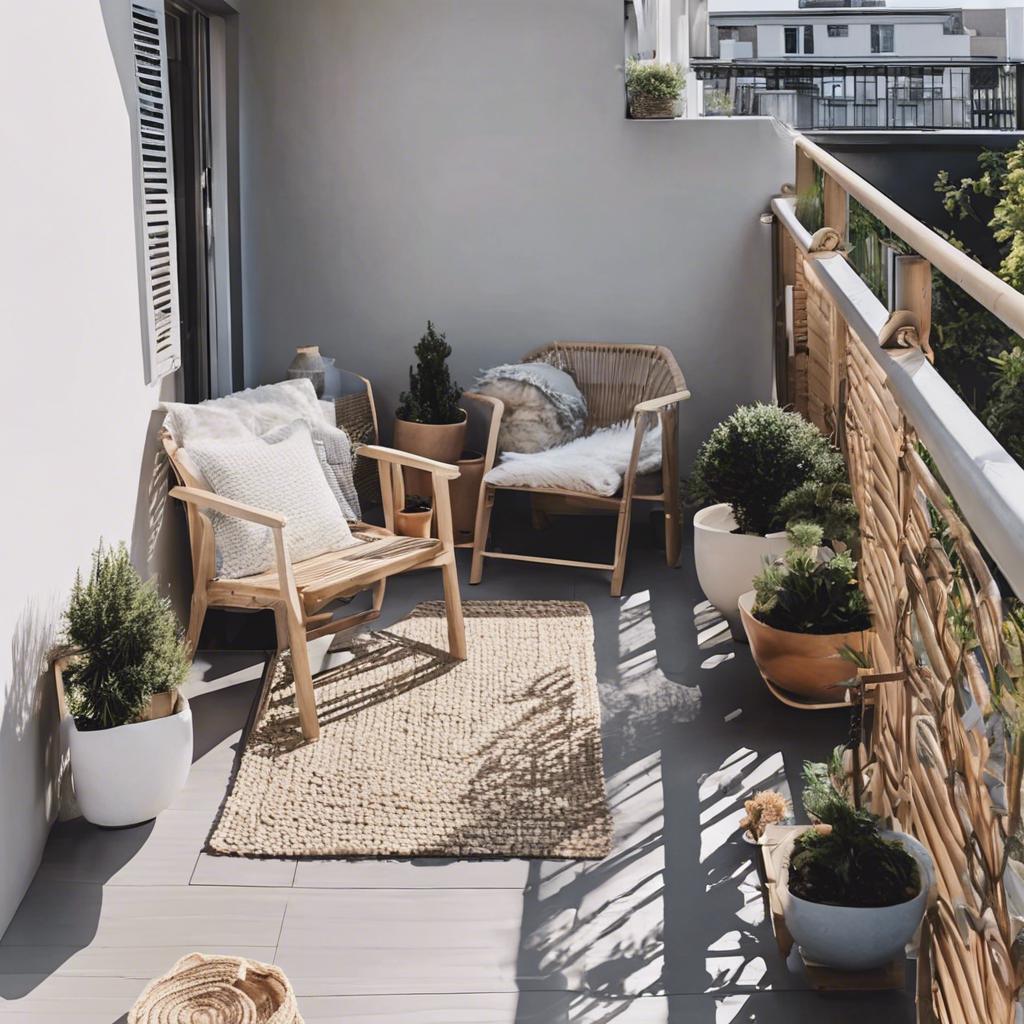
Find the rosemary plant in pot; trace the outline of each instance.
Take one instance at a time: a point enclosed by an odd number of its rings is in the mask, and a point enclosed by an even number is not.
[[[822,545],[822,527],[811,523],[796,523],[786,532],[790,547],[782,558],[765,567],[754,580],[754,590],[740,596],[739,607],[755,663],[767,680],[799,696],[816,701],[841,701],[845,692],[841,684],[856,675],[856,667],[841,653],[845,650],[866,651],[865,632],[872,628],[868,603],[856,580],[856,563],[849,552],[837,553]]]
[[[462,390],[452,381],[447,361],[452,352],[444,333],[437,331],[432,322],[428,320],[426,332],[414,349],[418,364],[409,370],[409,389],[401,394],[394,427],[394,446],[400,450],[455,465],[463,449],[467,426],[467,414],[459,405]],[[406,470],[407,487],[422,495],[432,495],[430,474],[417,470]]]
[[[54,663],[63,736],[69,750],[76,797],[85,819],[102,826],[124,826],[150,820],[169,805],[186,780],[192,760],[192,719],[187,699],[176,689],[184,680],[190,663],[170,604],[137,576],[123,544],[111,550],[101,544],[94,554],[88,578],[77,575],[65,615],[64,650]]]
[[[630,115],[634,119],[655,119],[674,118],[676,114],[676,104],[684,88],[685,80],[679,65],[644,62],[632,57],[626,64],[626,84]]]
[[[877,819],[867,811],[856,809],[827,782],[827,773],[816,770],[819,766],[805,765],[805,810],[820,823],[788,839],[779,849],[778,893],[787,927],[807,960],[843,970],[866,970],[884,965],[904,955],[904,947],[912,939],[924,915],[934,874],[934,865],[926,849],[912,835],[882,830]]]
[[[793,509],[783,504],[791,493],[811,485],[810,495],[805,491],[794,500],[797,509],[815,501],[815,487],[843,482],[846,471],[840,454],[814,426],[797,414],[766,403],[741,407],[716,427],[698,451],[692,478],[692,493],[707,505],[694,515],[694,551],[698,580],[706,596],[728,621],[734,639],[745,640],[738,607],[739,596],[749,590],[753,579],[765,562],[783,554],[788,546],[784,531]]]

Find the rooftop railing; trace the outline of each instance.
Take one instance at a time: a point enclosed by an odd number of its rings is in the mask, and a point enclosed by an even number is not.
[[[703,86],[703,115],[773,116],[801,130],[825,129],[964,129],[1009,130],[1020,127],[1019,92],[1019,65],[902,62],[818,63],[812,57],[775,62],[695,60],[694,69]]]
[[[932,269],[939,270],[1019,334],[1024,334],[1024,297],[914,218],[816,144],[797,136],[795,184],[774,200],[776,258],[776,364],[780,401],[793,405],[838,441],[846,457],[862,527],[861,583],[874,609],[868,693],[870,727],[859,755],[866,804],[927,844],[937,865],[937,891],[922,928],[917,976],[919,1021],[1010,1023],[1018,1012],[1020,957],[1018,937],[1024,915],[1020,836],[1024,722],[1019,655],[1007,617],[1006,600],[1024,595],[1024,472],[931,364],[929,343]],[[874,215],[913,252],[899,263],[895,312],[885,307],[844,255],[850,197]],[[797,196],[813,186],[816,175],[823,175],[823,226],[810,233],[797,216]]]

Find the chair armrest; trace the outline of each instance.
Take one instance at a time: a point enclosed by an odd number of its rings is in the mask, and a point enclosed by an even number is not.
[[[634,414],[655,412],[667,406],[689,399],[691,395],[690,391],[684,389],[670,394],[638,403],[634,406]]]
[[[201,509],[211,510],[271,528],[278,529],[285,527],[286,521],[284,516],[240,503],[201,489],[184,486],[176,486],[168,492],[173,497]]]
[[[459,477],[460,471],[457,466],[437,461],[409,453],[378,445],[361,445],[354,450],[358,455],[372,458],[378,461],[408,468],[421,470],[446,479],[454,479]]]

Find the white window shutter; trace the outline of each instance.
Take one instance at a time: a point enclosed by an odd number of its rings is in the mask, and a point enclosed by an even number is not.
[[[135,119],[137,210],[143,297],[146,307],[147,346],[147,380],[152,383],[181,366],[181,348],[178,292],[172,148],[165,25],[162,0],[133,0],[131,8],[137,106]]]

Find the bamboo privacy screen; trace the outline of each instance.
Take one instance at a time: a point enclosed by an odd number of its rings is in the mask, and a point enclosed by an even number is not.
[[[1006,850],[1019,821],[1020,761],[1014,736],[1020,734],[1008,698],[999,699],[994,666],[1007,664],[1000,593],[975,540],[937,478],[907,416],[896,401],[883,368],[849,324],[813,264],[818,259],[845,259],[840,253],[806,252],[808,239],[796,237],[791,222],[783,221],[777,233],[777,304],[792,287],[791,336],[777,339],[789,347],[788,380],[780,381],[782,396],[841,445],[848,463],[863,532],[861,578],[876,620],[870,653],[873,673],[896,675],[899,681],[877,684],[872,693],[874,708],[864,757],[867,805],[926,843],[936,863],[937,897],[926,918],[918,964],[918,1019],[949,1024],[1007,1024],[1016,1020],[1018,985],[1013,948],[1021,915],[1008,898],[1020,886]],[[826,178],[825,222],[842,233],[846,227],[833,182]],[[918,310],[917,327],[894,335],[894,344],[927,344],[927,310]],[[798,166],[798,186],[809,174]]]

